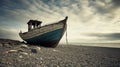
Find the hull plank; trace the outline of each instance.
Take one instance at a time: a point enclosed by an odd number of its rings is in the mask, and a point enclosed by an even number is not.
[[[63,28],[59,29],[46,33],[42,35],[37,36],[29,39],[25,39],[26,42],[27,40],[27,42],[32,44],[43,45],[44,47],[45,44],[43,43],[48,43],[45,45],[50,44],[48,45],[53,45],[53,43],[57,43],[61,37],[62,35],[62,29]]]

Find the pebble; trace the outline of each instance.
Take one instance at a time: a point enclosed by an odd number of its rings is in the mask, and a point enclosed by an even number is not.
[[[20,54],[19,58],[23,58],[22,54],[21,56]]]
[[[21,49],[17,50],[10,50],[5,52],[5,53],[9,53],[18,52],[25,52]]]
[[[24,50],[20,49],[19,48],[18,52],[24,52]]]
[[[39,47],[35,47],[31,49],[31,52],[36,53],[40,50],[42,49]]]
[[[41,48],[40,47],[36,47],[37,50],[41,50]]]
[[[54,49],[53,49],[53,51],[58,51]]]
[[[19,51],[17,50],[10,50],[8,51],[4,52],[6,53],[11,53]]]
[[[21,48],[26,48],[24,49],[28,48],[28,45],[23,44],[22,43]]]
[[[41,58],[40,56],[40,60],[43,60],[42,56]]]
[[[4,47],[10,47],[10,45],[8,44],[3,44]]]
[[[57,50],[53,49],[54,52],[59,52],[61,51]]]
[[[32,47],[31,52],[36,53],[37,53],[37,51],[34,47],[33,49]]]
[[[57,65],[57,67],[61,67],[59,66]]]
[[[26,55],[27,55],[29,54],[25,52],[21,52],[21,54]]]

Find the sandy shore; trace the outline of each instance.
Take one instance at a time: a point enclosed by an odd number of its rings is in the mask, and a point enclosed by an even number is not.
[[[65,46],[59,45],[58,47],[54,48],[48,48],[37,46],[29,45],[19,42],[20,41],[4,40],[0,39],[0,67],[120,67],[120,49],[116,48],[111,48],[95,47],[79,46],[67,45],[63,45]]]

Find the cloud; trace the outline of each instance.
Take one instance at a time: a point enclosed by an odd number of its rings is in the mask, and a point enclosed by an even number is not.
[[[89,0],[89,6],[93,11],[94,9],[94,14],[97,14],[100,19],[100,20],[105,21],[107,20],[108,21],[111,23],[113,23],[117,21],[118,19],[119,21],[120,16],[118,16],[120,10],[117,5],[116,7],[117,2],[116,4],[116,2],[119,0],[98,0],[94,1],[94,2]]]
[[[19,21],[23,20],[25,22],[24,20],[32,19],[36,19],[41,20],[41,19],[46,22],[50,21],[52,22],[57,20],[61,17],[65,17],[67,15],[72,18],[69,19],[76,20],[78,21],[76,22],[81,22],[86,23],[84,22],[88,22],[92,21],[91,22],[95,21],[96,23],[96,19],[93,18],[99,17],[97,19],[99,18],[100,20],[105,21],[107,19],[111,21],[115,20],[112,18],[116,18],[116,15],[119,13],[115,13],[118,11],[111,11],[112,9],[110,5],[110,4],[105,5],[105,1],[101,0],[98,0],[94,2],[95,1],[87,0],[64,0],[66,1],[60,0],[61,1],[57,0],[48,0],[50,1],[44,0],[40,0],[42,1],[37,0],[31,1],[32,0],[27,0],[23,1],[25,0],[10,2],[12,1],[7,0],[7,2],[5,4],[3,9],[6,14],[4,16],[9,19],[11,20],[15,20]],[[45,19],[48,18],[47,20]],[[116,10],[115,8],[114,10]],[[11,17],[12,15],[12,19]],[[20,5],[22,6],[19,6]],[[53,17],[54,16],[56,17]]]
[[[54,22],[62,19],[66,16],[68,16],[68,34],[70,41],[79,41],[83,39],[85,41],[91,41],[90,38],[92,37],[85,35],[81,35],[81,33],[88,33],[93,32],[93,34],[94,35],[95,35],[94,33],[100,33],[99,35],[97,34],[96,37],[93,37],[94,40],[98,40],[101,38],[108,38],[108,40],[113,39],[117,40],[111,36],[114,34],[109,35],[111,34],[102,34],[103,32],[107,33],[118,33],[120,32],[119,29],[120,24],[119,23],[120,19],[119,12],[120,12],[119,5],[120,0],[18,0],[14,1],[8,0],[3,0],[3,1],[0,5],[0,26],[2,28],[0,33],[1,35],[0,37],[13,37],[15,35],[16,37],[18,33],[20,29],[24,31],[27,31],[27,25],[26,23],[31,19],[35,19],[43,21],[43,24],[46,24]],[[16,32],[12,33],[12,31],[10,31],[6,28],[18,30]],[[11,35],[9,35],[4,33],[9,33],[9,31]],[[73,35],[77,35],[75,36],[73,38]],[[18,38],[15,39],[19,39],[19,36]],[[5,28],[5,30],[2,29]]]
[[[112,0],[112,4],[115,6],[120,7],[120,0]]]
[[[20,38],[18,38],[18,34],[19,32],[15,29],[7,29],[3,28],[5,29],[1,28],[0,29],[1,33],[0,31],[0,38],[13,39],[19,39],[20,41]]]
[[[105,40],[110,41],[120,41],[120,33],[93,33],[89,34],[86,35],[93,37],[97,37],[97,39]]]

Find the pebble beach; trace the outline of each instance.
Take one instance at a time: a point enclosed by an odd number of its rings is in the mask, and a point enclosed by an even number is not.
[[[115,48],[99,47],[87,46],[69,45],[59,45],[55,48],[41,47],[41,46],[25,44],[25,43],[19,41],[6,39],[0,39],[0,67],[120,67],[120,50],[119,48]]]

